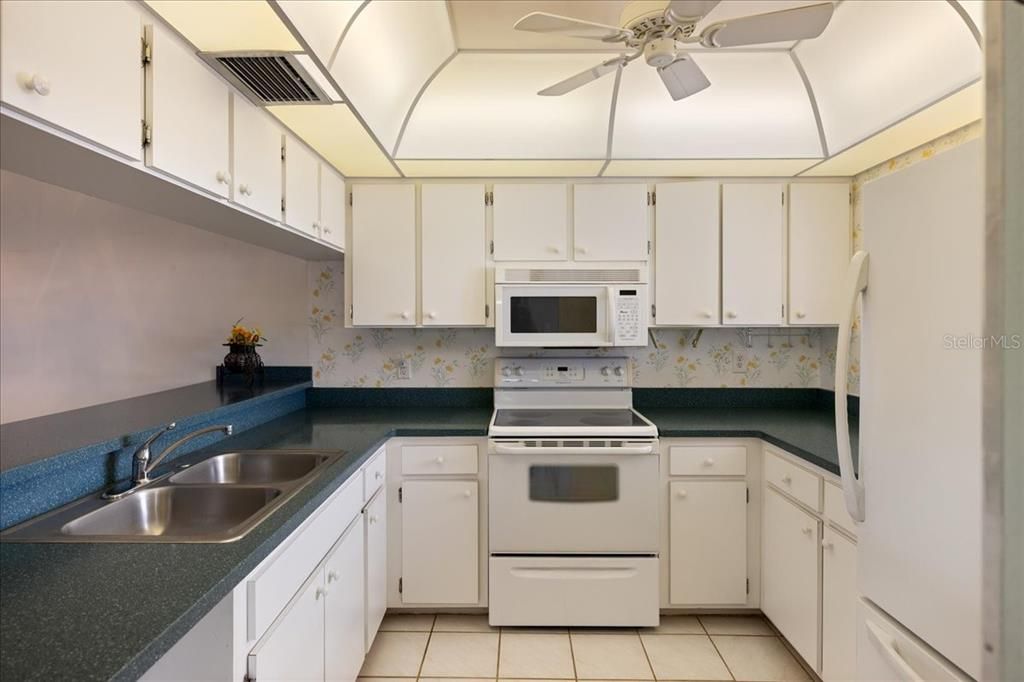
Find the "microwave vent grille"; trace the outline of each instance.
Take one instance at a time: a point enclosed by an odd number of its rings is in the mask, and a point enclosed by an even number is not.
[[[520,268],[506,270],[504,279],[508,282],[553,283],[603,282],[610,283],[642,283],[641,274],[639,269],[582,269],[560,268]]]

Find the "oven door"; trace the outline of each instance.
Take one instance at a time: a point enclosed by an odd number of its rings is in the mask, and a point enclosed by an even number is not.
[[[613,300],[611,287],[596,285],[496,285],[496,346],[587,347],[613,345],[614,335],[611,327],[614,316],[611,311]]]
[[[657,554],[659,542],[658,483],[659,471],[656,441],[625,442],[618,447],[595,447],[568,445],[553,447],[532,447],[516,441],[491,441],[489,460],[489,528],[491,553]]]

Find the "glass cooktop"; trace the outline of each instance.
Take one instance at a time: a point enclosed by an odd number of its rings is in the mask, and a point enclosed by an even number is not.
[[[557,427],[644,427],[650,425],[635,412],[629,409],[498,409],[494,419],[494,426],[501,427],[544,428]]]

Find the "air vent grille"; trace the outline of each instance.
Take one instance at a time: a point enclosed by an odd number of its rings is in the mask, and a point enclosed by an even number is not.
[[[292,53],[258,53],[236,54],[214,54],[204,55],[209,62],[244,92],[255,103],[263,105],[325,102],[330,101]]]
[[[577,282],[626,283],[638,283],[642,281],[641,274],[638,269],[582,269],[560,268],[524,268],[506,270],[504,281],[513,282],[573,283]]]

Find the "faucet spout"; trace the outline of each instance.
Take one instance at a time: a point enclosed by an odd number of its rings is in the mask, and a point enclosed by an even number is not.
[[[227,435],[232,435],[233,431],[233,426],[228,424],[203,428],[188,434],[166,447],[163,452],[145,466],[143,472],[144,480],[138,482],[149,482],[148,474],[163,460],[170,454],[188,442],[200,436],[210,433],[220,431]]]

